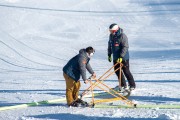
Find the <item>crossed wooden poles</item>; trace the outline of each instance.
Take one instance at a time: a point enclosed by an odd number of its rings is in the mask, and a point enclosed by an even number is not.
[[[121,89],[121,78],[122,68],[123,64],[118,62],[114,65],[108,70],[98,79],[96,78],[92,78],[91,76],[90,81],[90,86],[82,93],[80,97],[81,97],[82,100],[82,97],[90,92],[92,93],[92,100],[90,104],[91,106],[92,104],[93,108],[96,103],[108,102],[121,100],[122,101],[126,104],[133,107],[136,107],[136,104],[135,104],[131,101],[116,91],[111,88],[102,82],[109,77],[117,71],[119,70],[119,86]],[[111,98],[99,100],[95,100],[94,97],[95,97],[93,91],[95,87],[97,87],[102,90],[108,93],[113,96],[115,97],[113,98]],[[120,67],[113,71],[110,71],[117,65],[120,64]],[[92,80],[92,79],[96,81],[94,83]]]

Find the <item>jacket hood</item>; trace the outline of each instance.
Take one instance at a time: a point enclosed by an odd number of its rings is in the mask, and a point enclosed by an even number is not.
[[[84,54],[86,52],[85,49],[80,49],[79,52],[79,54]]]
[[[85,49],[81,49],[80,51],[79,49],[79,55],[81,55],[86,58],[88,58],[87,54]]]
[[[123,33],[123,29],[119,28],[117,32],[116,31],[115,36],[119,36]]]

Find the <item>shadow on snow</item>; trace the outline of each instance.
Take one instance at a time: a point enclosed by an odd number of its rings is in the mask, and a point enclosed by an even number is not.
[[[47,114],[41,115],[31,116],[27,116],[30,117],[42,119],[45,118],[45,119],[49,119],[64,120],[71,120],[69,119],[78,120],[87,120],[85,119],[90,120],[98,120],[96,119],[101,120],[111,120],[109,119],[114,120],[122,120],[120,119],[125,120],[123,119],[130,120],[144,120],[144,118],[133,118],[121,117],[123,118],[117,117],[119,118],[115,117],[117,118],[109,117],[104,117],[90,116],[86,116],[78,114],[71,114],[65,113],[62,113],[58,114]],[[151,119],[153,120],[158,118],[148,118],[148,120],[152,120]]]

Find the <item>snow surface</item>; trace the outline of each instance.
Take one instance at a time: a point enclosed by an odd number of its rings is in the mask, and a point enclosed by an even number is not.
[[[91,61],[91,65],[99,77],[113,65],[107,61],[107,44],[109,32],[108,28],[111,23],[117,23],[123,28],[129,39],[130,51],[130,63],[131,71],[134,76],[137,86],[136,90],[134,91],[129,99],[141,104],[176,104],[180,105],[180,94],[179,90],[180,82],[180,8],[180,0],[88,0],[45,0],[41,1],[35,0],[0,0],[0,87],[0,107],[24,103],[61,98],[65,98],[65,84],[62,71],[62,67],[66,64],[69,59],[78,53],[79,49],[92,46],[97,50]],[[5,111],[0,111],[0,120],[39,120],[43,119],[54,120],[65,120],[70,119],[77,120],[84,119],[95,120],[104,119],[102,120],[115,119],[172,119],[176,120],[180,119],[180,110],[174,109],[140,109],[86,108],[69,108],[65,105],[53,105],[30,107],[22,109],[9,110]],[[112,87],[116,86],[118,82],[115,75],[108,78],[105,83]],[[81,83],[81,92],[89,86]]]

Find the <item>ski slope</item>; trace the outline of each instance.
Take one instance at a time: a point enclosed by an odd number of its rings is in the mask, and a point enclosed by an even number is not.
[[[176,104],[180,105],[180,95],[179,91],[180,81],[180,0],[88,0],[73,0],[69,1],[65,0],[42,0],[44,1],[32,0],[25,1],[21,0],[0,0],[0,87],[0,107],[54,99],[65,98],[65,84],[62,69],[69,59],[78,53],[81,48],[85,48],[89,46],[94,46],[96,52],[90,62],[98,78],[113,65],[107,61],[107,45],[109,34],[108,28],[111,23],[117,23],[123,28],[125,33],[129,38],[130,64],[131,71],[136,81],[137,87],[129,99],[139,104],[150,104],[154,105],[159,104]],[[150,109],[140,108],[136,109],[114,108],[69,108],[64,105],[44,105],[42,106],[30,107],[23,109],[0,111],[0,119],[5,120],[40,120],[44,119],[53,120],[64,120],[71,119],[75,120],[88,119],[98,120],[121,119],[173,119],[175,120],[180,119],[180,110],[176,109]],[[118,85],[117,77],[114,75],[107,79],[105,83],[112,87]],[[90,84],[86,85],[81,82],[81,92],[86,89]]]

